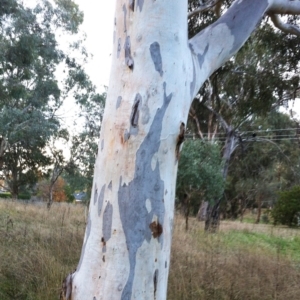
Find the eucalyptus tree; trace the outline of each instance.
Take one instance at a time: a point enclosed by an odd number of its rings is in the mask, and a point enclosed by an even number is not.
[[[78,133],[73,134],[71,142],[70,159],[64,173],[64,177],[70,185],[73,190],[78,190],[85,191],[88,197],[90,197],[93,180],[93,174],[96,157],[96,153],[98,152],[98,143],[106,95],[105,93],[99,94],[91,92],[88,97],[81,97],[78,102],[80,109],[79,118],[83,119],[83,125]]]
[[[83,20],[83,14],[72,0],[63,0],[51,2],[46,0],[40,1],[33,7],[26,7],[22,1],[14,0],[1,1],[0,18],[0,150],[0,171],[8,184],[13,196],[17,196],[19,188],[27,183],[34,183],[41,174],[43,168],[51,163],[51,159],[45,151],[45,147],[52,137],[60,129],[61,121],[56,113],[67,96],[80,97],[85,89],[86,76],[82,66],[70,53],[76,49],[80,48],[80,42],[75,42],[69,45],[70,49],[62,51],[57,40],[57,32],[63,35],[72,35],[78,33],[78,29]],[[57,76],[60,68],[64,70],[60,76],[60,81]],[[81,56],[85,59],[85,53]]]
[[[242,137],[240,132],[244,123],[251,118],[264,115],[271,110],[278,109],[281,105],[285,105],[296,98],[299,87],[299,53],[297,43],[297,39],[274,31],[267,18],[250,38],[236,56],[212,74],[205,84],[201,88],[191,107],[188,127],[202,139],[221,141],[224,145],[222,152],[224,163],[222,172],[224,180],[226,180],[231,159],[233,153],[241,143]],[[207,229],[218,225],[219,211],[222,197],[211,202],[208,208],[206,224]],[[203,19],[211,22],[211,15],[197,17],[193,16],[189,31],[193,32],[200,25],[194,19],[199,20]]]
[[[278,191],[288,189],[295,185],[299,185],[300,181],[299,172],[299,153],[300,155],[297,123],[287,115],[280,112],[272,111],[263,117],[255,117],[243,127],[244,133],[244,145],[243,149],[239,148],[233,155],[232,164],[232,169],[229,173],[230,181],[225,192],[229,207],[231,207],[231,216],[237,217],[239,213],[242,215],[244,210],[237,212],[242,208],[233,204],[237,199],[244,208],[257,207],[257,216],[256,223],[260,221],[262,207],[273,207]]]
[[[300,2],[283,0],[238,0],[215,22],[188,40],[187,31],[187,1],[123,1],[116,1],[113,57],[110,81],[101,130],[92,191],[88,222],[80,261],[75,272],[67,276],[63,284],[62,296],[68,299],[166,299],[174,207],[175,185],[180,148],[184,139],[185,127],[191,103],[201,86],[211,74],[233,56],[243,45],[266,14],[300,14]]]

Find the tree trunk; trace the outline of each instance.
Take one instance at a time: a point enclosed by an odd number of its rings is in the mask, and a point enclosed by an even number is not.
[[[118,0],[116,6],[116,11],[112,67],[107,99],[101,131],[87,226],[80,262],[75,272],[68,275],[63,284],[62,298],[75,300],[126,299],[166,299],[174,209],[175,187],[177,169],[180,147],[184,137],[185,126],[191,102],[200,87],[209,75],[227,60],[242,46],[264,14],[268,4],[267,0],[246,0],[238,1],[215,23],[188,41],[187,34],[187,1],[164,0],[166,1]]]
[[[224,164],[222,172],[223,178],[225,182],[227,177],[231,156],[236,148],[237,143],[237,139],[235,133],[235,129],[230,126],[226,125],[226,139],[223,154],[223,160]],[[222,200],[222,198],[221,198],[216,201],[216,202],[211,208],[209,204],[209,208],[207,212],[207,216],[205,224],[205,230],[208,231],[213,232],[217,231],[220,223],[220,208]]]
[[[190,196],[188,194],[184,194],[184,197],[183,202],[185,207],[184,212],[185,217],[186,231],[188,231],[189,225],[188,225],[190,210]]]
[[[258,224],[260,223],[261,213],[262,203],[262,199],[261,195],[258,195],[257,206],[258,206],[257,211],[257,215],[256,222],[254,223]]]

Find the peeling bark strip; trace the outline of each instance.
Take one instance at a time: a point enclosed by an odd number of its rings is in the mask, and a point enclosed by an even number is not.
[[[100,216],[103,204],[104,198],[105,189],[106,185],[103,185],[100,192],[98,202],[98,216]]]
[[[105,242],[105,246],[106,246],[106,244],[109,240],[111,238],[112,230],[112,222],[113,210],[113,206],[112,206],[109,201],[104,211],[103,218],[102,235]],[[107,247],[103,247],[102,252],[106,252],[106,248]]]
[[[118,109],[119,108],[121,104],[122,98],[120,95],[117,99],[116,105],[116,109]]]
[[[111,190],[112,190],[112,182],[111,180],[108,186],[108,189]]]
[[[137,6],[139,7],[140,11],[141,12],[143,8],[144,0],[137,0]]]
[[[162,59],[160,50],[160,46],[158,42],[155,42],[150,45],[150,49],[151,57],[153,61],[155,68],[155,70],[159,72],[160,76],[163,76],[162,63]]]
[[[135,1],[136,0],[129,0],[129,6],[132,11],[134,11]]]
[[[131,125],[132,127],[136,127],[138,126],[139,114],[139,107],[140,103],[142,100],[142,98],[140,94],[137,94],[135,98],[134,102],[130,119],[131,121]]]
[[[127,13],[127,9],[125,4],[123,5],[124,19],[124,32],[127,32],[126,23]]]
[[[156,293],[157,289],[158,277],[159,271],[157,268],[154,273],[153,279],[154,287],[154,299],[156,299]]]
[[[131,54],[131,47],[130,36],[127,36],[126,38],[124,47],[125,51],[125,62],[128,67],[132,70],[134,66],[134,62],[132,57]]]
[[[160,144],[160,139],[162,128],[162,123],[165,112],[172,98],[172,94],[166,96],[166,85],[164,82],[164,101],[162,107],[157,111],[148,133],[139,148],[136,154],[136,160],[134,178],[128,185],[122,183],[122,176],[120,180],[118,195],[119,211],[129,254],[130,269],[128,279],[122,293],[122,299],[131,299],[136,263],[136,253],[145,240],[149,242],[151,240],[152,234],[148,224],[152,222],[154,215],[163,225],[165,211],[164,202],[162,201],[164,192],[164,183],[160,178],[159,163],[157,162],[155,169],[152,171],[151,161],[154,154],[158,151]],[[145,204],[148,198],[151,202],[151,210],[149,213]],[[162,245],[163,241],[160,235],[158,242]]]

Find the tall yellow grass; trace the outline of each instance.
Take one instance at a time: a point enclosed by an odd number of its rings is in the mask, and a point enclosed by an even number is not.
[[[222,222],[220,232],[216,234],[204,234],[203,224],[191,218],[189,231],[185,232],[185,220],[177,215],[175,222],[168,289],[168,300],[203,299],[227,300],[236,299],[246,300],[271,299],[300,299],[300,254],[297,258],[297,249],[287,247],[286,241],[290,241],[293,246],[300,239],[298,230],[262,225],[242,224],[238,222]],[[55,204],[49,211],[44,204],[30,204],[0,200],[0,300],[18,299],[23,300],[50,300],[58,299],[63,278],[76,267],[79,260],[85,227],[85,210],[84,206],[61,203]]]

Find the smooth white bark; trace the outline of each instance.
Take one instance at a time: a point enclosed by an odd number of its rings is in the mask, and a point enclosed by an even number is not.
[[[166,299],[167,283],[170,257],[178,152],[183,136],[190,105],[200,87],[210,74],[232,56],[243,44],[272,4],[274,8],[280,1],[254,0],[239,0],[214,24],[188,41],[187,36],[187,1],[161,0],[118,0],[116,6],[113,59],[111,75],[98,152],[87,228],[81,258],[76,272],[68,278],[69,299],[83,300],[118,299]]]

